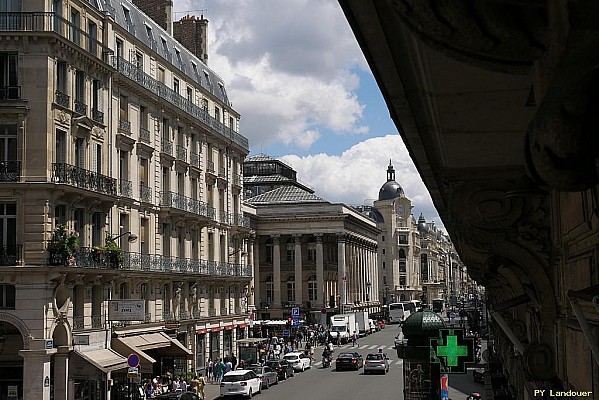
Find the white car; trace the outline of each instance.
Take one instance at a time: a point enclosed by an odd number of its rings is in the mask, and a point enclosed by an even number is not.
[[[253,370],[241,370],[236,370],[228,372],[225,374],[220,385],[220,396],[233,396],[242,395],[250,398],[255,394],[261,392],[262,381]]]
[[[303,372],[306,369],[311,368],[311,359],[301,352],[291,352],[284,355],[283,359],[288,361],[292,366],[295,371],[299,371]]]

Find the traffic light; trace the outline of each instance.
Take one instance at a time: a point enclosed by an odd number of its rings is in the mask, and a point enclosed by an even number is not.
[[[292,319],[293,318],[289,317],[287,319],[287,326],[290,327],[292,323]]]

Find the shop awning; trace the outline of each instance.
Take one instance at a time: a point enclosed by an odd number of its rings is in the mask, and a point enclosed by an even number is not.
[[[192,357],[193,353],[185,347],[182,343],[162,332],[155,333],[151,333],[114,338],[112,347],[122,354],[129,354],[134,353],[139,355],[141,359],[147,363],[153,364],[157,361],[145,351],[157,349],[160,355],[165,356],[179,356],[188,358]]]
[[[79,356],[105,373],[128,367],[127,359],[112,349],[97,349],[99,350],[94,350],[82,352],[75,350],[74,352]]]

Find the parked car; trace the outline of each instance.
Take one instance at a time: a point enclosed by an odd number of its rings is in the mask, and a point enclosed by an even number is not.
[[[304,354],[306,353],[300,352],[291,352],[284,355],[283,359],[288,361],[292,366],[295,371],[299,371],[303,372],[306,369],[311,368],[311,359]]]
[[[261,379],[262,383],[262,388],[267,389],[272,385],[278,384],[278,376],[277,372],[268,366],[253,365],[248,368],[249,370],[253,370],[256,374]]]
[[[255,394],[261,392],[262,381],[253,370],[235,370],[226,373],[224,376],[220,385],[220,396],[232,396],[243,395],[251,398]]]
[[[291,364],[287,360],[283,359],[278,359],[274,360],[267,360],[266,365],[276,371],[280,380],[285,380],[290,377],[294,377],[294,369]]]
[[[355,352],[342,352],[337,356],[336,363],[336,371],[339,371],[343,369],[352,369],[359,370],[364,364],[363,357],[359,353]]]
[[[389,365],[388,358],[385,354],[381,353],[369,353],[366,357],[364,364],[364,375],[368,374],[371,372],[377,372],[385,374],[389,371]]]

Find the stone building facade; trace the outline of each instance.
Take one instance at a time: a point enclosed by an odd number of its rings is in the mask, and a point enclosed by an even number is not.
[[[0,353],[0,371],[7,379],[0,382],[0,397],[7,394],[8,386],[17,386],[20,399],[70,399],[77,393],[89,393],[88,399],[121,399],[127,393],[126,357],[135,352],[141,359],[139,370],[142,378],[202,370],[208,357],[218,358],[235,351],[236,339],[246,335],[248,320],[248,291],[252,273],[248,258],[249,219],[242,212],[242,162],[249,149],[248,140],[240,134],[239,115],[230,105],[222,79],[129,1],[59,1],[8,2],[9,11],[0,17],[0,56],[3,73],[0,84],[0,136],[3,152],[0,156],[0,216],[2,228],[0,262],[2,349]],[[61,226],[78,238],[79,248],[59,251],[53,236]],[[106,235],[114,239],[117,250],[107,248]]]

